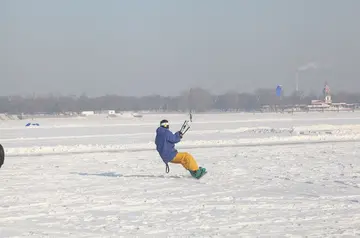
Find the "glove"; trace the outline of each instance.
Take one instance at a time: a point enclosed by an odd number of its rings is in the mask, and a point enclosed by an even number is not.
[[[181,131],[178,132],[181,139],[183,138],[183,135]]]

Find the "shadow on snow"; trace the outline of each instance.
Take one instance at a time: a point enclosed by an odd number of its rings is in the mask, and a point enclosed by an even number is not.
[[[73,172],[70,174],[74,174],[84,176],[94,176],[111,177],[118,177],[135,178],[184,178],[184,176],[174,176],[156,175],[135,175],[137,174],[131,175],[125,175],[113,172],[97,173],[81,173]]]

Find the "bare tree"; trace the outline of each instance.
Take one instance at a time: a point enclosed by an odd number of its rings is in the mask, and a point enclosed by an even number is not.
[[[0,97],[0,113],[8,113],[17,114],[26,113],[30,114],[37,113],[61,113],[70,111],[75,112],[80,112],[86,110],[110,110],[125,111],[136,110],[169,111],[185,112],[191,110],[197,112],[205,112],[211,110],[218,110],[227,111],[231,110],[244,111],[249,111],[260,110],[261,106],[266,104],[274,107],[292,104],[310,104],[311,100],[323,98],[321,96],[314,93],[307,95],[300,95],[294,92],[288,96],[277,97],[274,89],[259,89],[252,93],[245,93],[239,94],[233,91],[220,95],[213,95],[201,88],[194,88],[185,92],[178,96],[170,97],[165,97],[158,95],[153,95],[142,97],[133,97],[113,95],[108,95],[92,98],[83,93],[80,97],[68,96],[56,96],[52,95],[33,97],[35,96],[27,97],[16,96],[4,97]],[[354,93],[340,92],[333,95],[333,101],[351,103],[360,103],[360,93]]]

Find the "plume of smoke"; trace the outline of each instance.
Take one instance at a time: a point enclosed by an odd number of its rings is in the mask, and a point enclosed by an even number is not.
[[[310,62],[302,66],[298,67],[298,69],[296,70],[301,71],[305,71],[311,69],[318,69],[319,67],[317,63],[315,62]]]

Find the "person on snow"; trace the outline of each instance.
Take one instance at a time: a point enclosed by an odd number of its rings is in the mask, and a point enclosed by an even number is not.
[[[169,168],[168,163],[181,164],[184,168],[190,172],[191,176],[198,179],[206,173],[206,169],[198,166],[196,161],[190,153],[186,152],[178,152],[175,148],[175,144],[181,141],[183,136],[181,132],[172,133],[169,129],[169,124],[168,120],[162,120],[159,126],[156,131],[156,136],[155,140],[156,148],[159,154],[163,161],[166,165],[166,172],[169,173]]]

